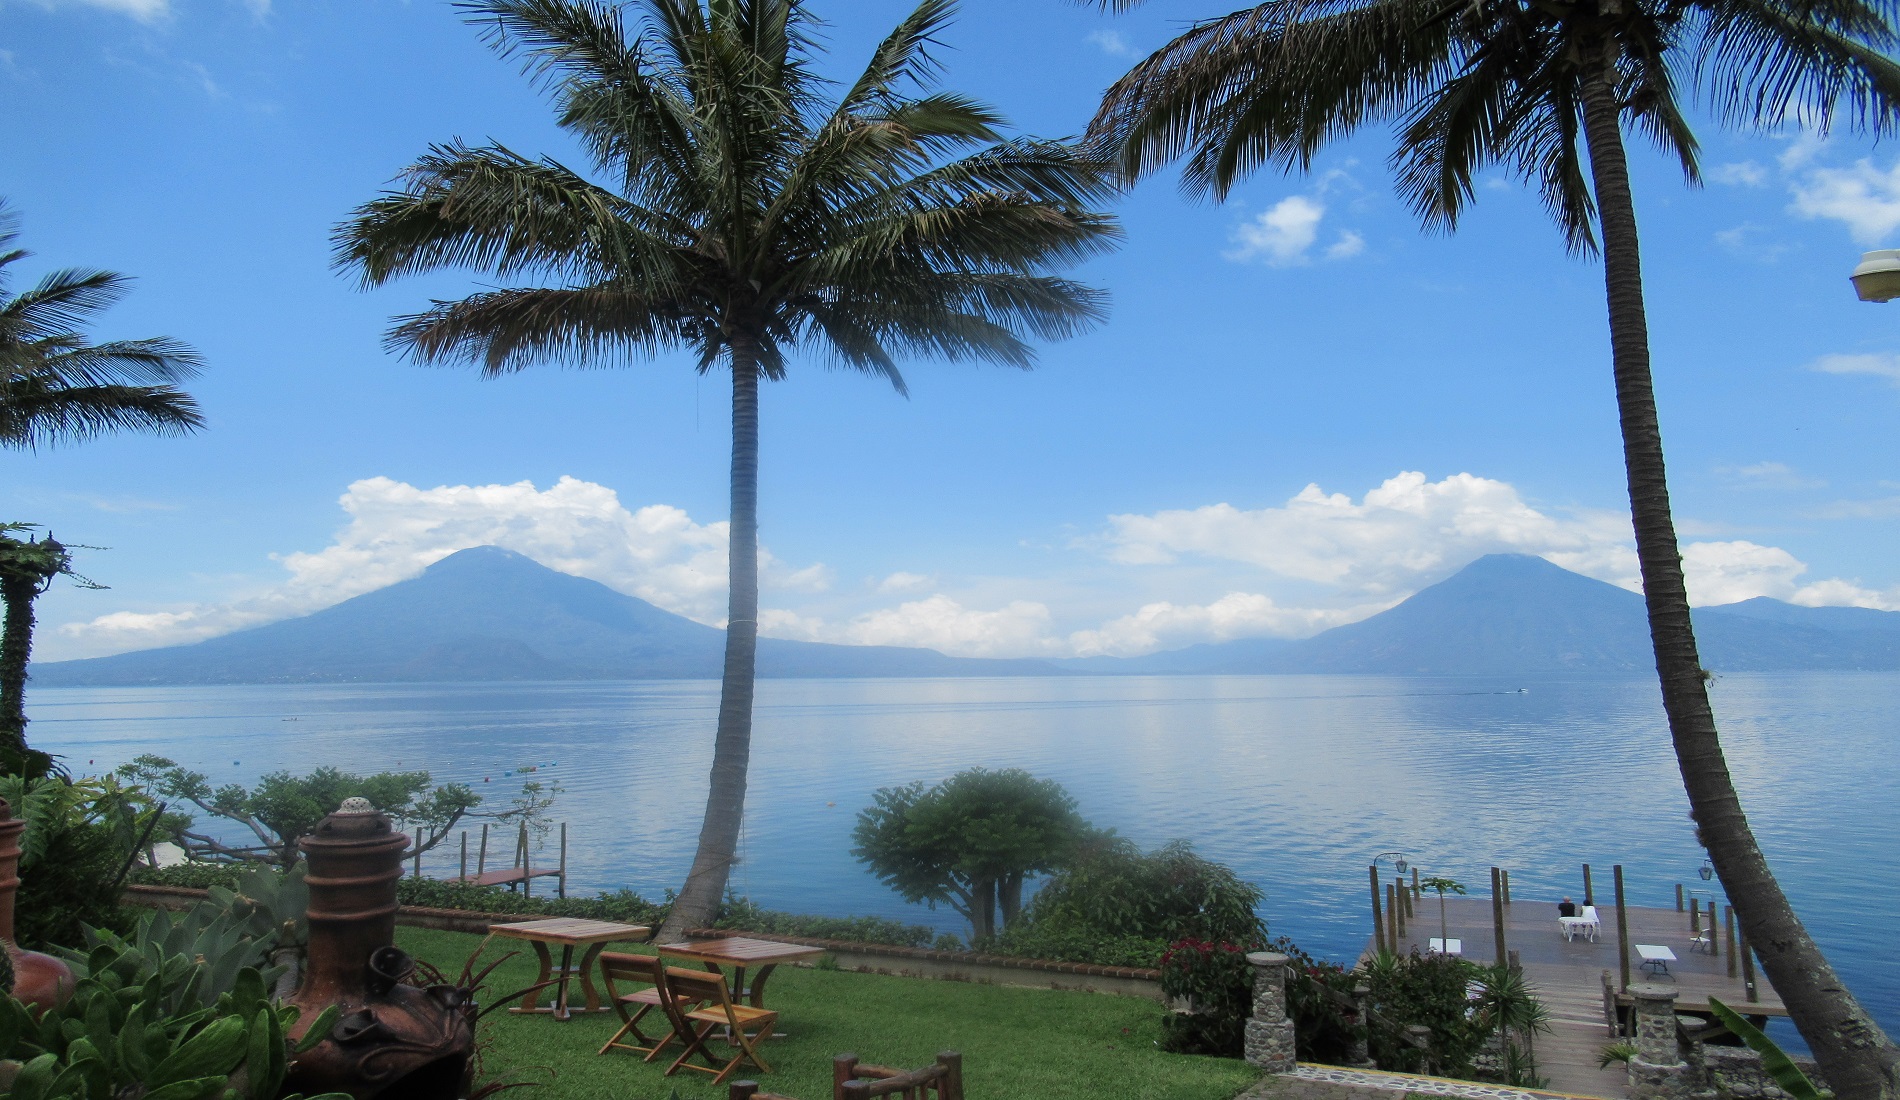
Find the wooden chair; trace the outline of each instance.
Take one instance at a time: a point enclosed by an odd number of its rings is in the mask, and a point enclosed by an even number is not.
[[[662,960],[653,956],[603,951],[599,956],[600,971],[610,1004],[623,1022],[621,1027],[598,1052],[603,1055],[614,1048],[645,1054],[644,1061],[651,1062],[676,1037],[671,1029],[654,1036],[647,1035],[640,1028],[640,1021],[656,1008],[661,1008],[665,996],[656,973],[663,965]],[[621,992],[621,982],[640,984],[644,987]],[[635,1042],[621,1042],[630,1034]]]
[[[833,1100],[866,1100],[877,1097],[898,1097],[902,1100],[963,1100],[960,1053],[944,1052],[938,1055],[934,1065],[916,1071],[904,1071],[888,1067],[860,1063],[857,1055],[848,1053],[834,1057]],[[792,1100],[788,1097],[759,1092],[757,1082],[739,1081],[729,1086],[728,1100]]]
[[[721,1084],[746,1061],[765,1073],[772,1071],[757,1049],[771,1033],[779,1015],[777,1011],[733,1003],[724,974],[699,972],[669,967],[658,967],[653,970],[662,994],[660,1006],[673,1026],[673,1032],[686,1047],[664,1073],[669,1077],[683,1068],[713,1074],[713,1085]],[[707,1045],[707,1040],[722,1027],[735,1053],[722,1064]],[[690,1063],[695,1054],[706,1060],[707,1066]],[[688,1010],[695,1002],[705,1007]]]

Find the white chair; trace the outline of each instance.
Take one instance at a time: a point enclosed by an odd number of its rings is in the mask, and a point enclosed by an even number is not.
[[[1596,942],[1600,931],[1600,926],[1597,907],[1593,905],[1585,905],[1582,910],[1582,923],[1577,927],[1592,942]]]
[[[1452,938],[1448,941],[1434,937],[1428,940],[1428,955],[1437,954],[1443,954],[1455,957],[1462,957],[1462,940],[1458,938]]]

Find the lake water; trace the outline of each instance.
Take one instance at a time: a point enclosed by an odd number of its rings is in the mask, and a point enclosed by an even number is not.
[[[1580,863],[1591,863],[1607,895],[1610,865],[1625,864],[1632,904],[1666,907],[1701,865],[1654,681],[1281,676],[807,681],[770,679],[759,684],[746,830],[732,886],[765,907],[838,915],[879,914],[964,932],[956,914],[903,904],[848,856],[853,819],[877,787],[942,777],[967,766],[1021,767],[1064,783],[1090,819],[1150,846],[1180,837],[1264,887],[1269,925],[1320,955],[1348,961],[1369,938],[1365,867],[1375,853],[1399,850],[1418,866],[1488,891],[1488,866],[1508,866],[1519,900],[1581,894]],[[498,803],[519,791],[522,764],[565,788],[553,816],[570,824],[570,886],[579,891],[626,886],[652,898],[684,877],[702,816],[718,685],[706,681],[609,683],[257,686],[35,690],[29,695],[32,743],[64,756],[75,772],[101,772],[145,751],[168,755],[221,781],[248,782],[270,770],[427,768],[438,781],[466,781]],[[1713,690],[1731,768],[1758,836],[1813,934],[1889,1032],[1900,1032],[1900,952],[1892,951],[1893,908],[1900,891],[1900,673],[1728,675]],[[453,874],[453,841],[433,868]]]

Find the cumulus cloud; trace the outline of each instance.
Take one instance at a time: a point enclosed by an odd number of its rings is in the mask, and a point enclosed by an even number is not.
[[[1823,356],[1809,365],[1809,369],[1819,372],[1835,374],[1866,374],[1885,378],[1900,385],[1900,354],[1890,353],[1864,353],[1860,354],[1832,354]]]
[[[935,578],[916,573],[900,571],[890,574],[877,584],[878,592],[894,592],[915,590],[933,584]]]
[[[68,638],[95,653],[192,641],[308,612],[411,577],[451,552],[493,544],[521,553],[562,572],[589,577],[673,611],[711,624],[722,621],[726,586],[727,523],[698,523],[678,507],[656,504],[629,510],[608,487],[565,476],[544,491],[530,483],[442,486],[424,489],[381,476],[353,483],[338,501],[351,519],[330,545],[318,551],[290,553],[277,558],[289,576],[279,583],[227,603],[153,612],[120,612],[60,628]],[[822,591],[831,585],[830,571],[820,564],[792,570],[762,551],[764,584],[773,591]]]
[[[1736,186],[1758,187],[1767,181],[1768,173],[1766,168],[1757,162],[1750,160],[1737,163],[1730,163],[1719,165],[1708,175],[1714,182]]]
[[[1760,596],[1765,596],[1805,606],[1858,606],[1900,611],[1900,585],[1883,592],[1835,577],[1804,584],[1800,580],[1809,567],[1786,550],[1743,541],[1690,543],[1683,548],[1683,564],[1692,605],[1700,606],[1726,604]]]
[[[1846,225],[1854,239],[1864,245],[1878,244],[1900,226],[1900,162],[1888,169],[1877,168],[1870,160],[1863,159],[1846,168],[1813,168],[1792,185],[1793,211],[1807,218],[1837,220]]]
[[[1636,574],[1627,518],[1619,514],[1584,512],[1558,517],[1532,508],[1508,483],[1461,473],[1432,483],[1420,472],[1403,472],[1366,493],[1360,501],[1310,484],[1281,507],[1245,510],[1224,503],[1187,510],[1113,516],[1101,543],[1110,559],[1127,564],[1161,564],[1189,555],[1245,563],[1274,576],[1326,585],[1340,591],[1376,597],[1416,590],[1483,554],[1497,552],[1540,554],[1567,568],[1629,586]]]
[[[1110,56],[1119,57],[1133,57],[1137,53],[1120,32],[1110,29],[1092,31],[1084,40],[1094,45]]]
[[[1263,636],[1305,636],[1366,617],[1389,606],[1391,602],[1347,608],[1289,608],[1278,606],[1270,596],[1234,591],[1207,605],[1182,605],[1164,601],[1145,604],[1137,612],[1108,621],[1097,629],[1073,632],[1068,639],[1070,651],[1079,656],[1109,655],[1118,656],[1136,655],[1191,644]]]
[[[1320,238],[1320,227],[1327,211],[1327,205],[1315,197],[1296,195],[1284,199],[1236,227],[1231,234],[1232,248],[1223,253],[1224,257],[1235,262],[1259,261],[1274,267],[1298,266],[1310,262],[1312,250]],[[1325,259],[1336,260],[1356,256],[1364,250],[1365,242],[1360,233],[1342,229],[1322,254]],[[1337,179],[1347,178],[1336,169],[1322,180],[1322,193]]]

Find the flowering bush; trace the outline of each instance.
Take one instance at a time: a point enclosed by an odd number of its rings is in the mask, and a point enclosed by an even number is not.
[[[1246,958],[1247,948],[1231,943],[1184,939],[1173,943],[1161,957],[1162,991],[1173,1002],[1186,1002],[1186,1011],[1172,1011],[1164,1020],[1163,1048],[1174,1052],[1235,1056],[1242,1054],[1245,1024],[1252,1011],[1252,969]]]

